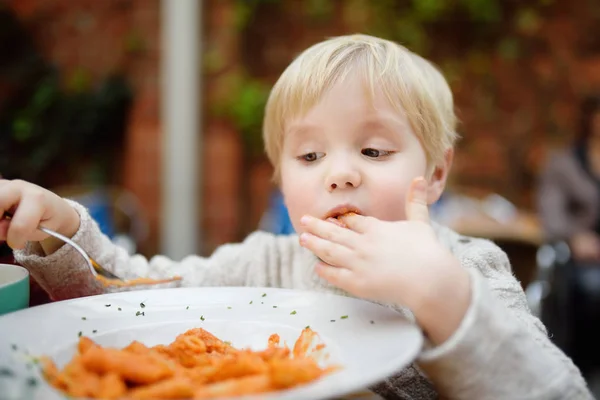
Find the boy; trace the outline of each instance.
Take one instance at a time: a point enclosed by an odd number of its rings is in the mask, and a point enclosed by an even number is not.
[[[443,191],[453,156],[453,145],[456,138],[452,95],[444,78],[428,61],[389,41],[362,35],[354,35],[329,39],[306,50],[284,72],[274,87],[267,104],[264,125],[265,144],[298,236],[279,237],[263,232],[252,233],[243,243],[222,246],[209,258],[190,256],[177,263],[159,255],[148,261],[140,256],[130,256],[110,243],[99,231],[84,208],[28,183],[0,182],[0,210],[14,210],[14,219],[0,222],[0,240],[7,238],[18,259],[56,300],[103,292],[74,250],[36,231],[38,223],[72,237],[94,258],[121,278],[183,276],[184,285],[229,285],[270,286],[338,292],[410,309],[429,341],[416,363],[374,388],[386,398],[413,399],[453,398],[468,399],[592,399],[576,366],[550,342],[542,324],[529,313],[523,291],[511,273],[510,264],[504,253],[489,241],[462,237],[446,228],[429,223],[428,205],[436,201]]]

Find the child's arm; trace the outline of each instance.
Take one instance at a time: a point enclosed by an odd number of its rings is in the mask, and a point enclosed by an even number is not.
[[[244,243],[224,245],[220,247],[208,258],[190,256],[176,262],[163,256],[156,256],[149,260],[140,255],[131,256],[123,249],[113,244],[108,237],[101,233],[97,225],[83,206],[73,201],[68,201],[80,216],[80,226],[72,238],[93,258],[109,271],[124,279],[146,277],[158,279],[181,276],[183,286],[233,285],[242,286],[247,284],[249,279],[270,275],[264,272],[252,275],[252,268],[260,266],[264,271],[277,263],[270,261],[276,254],[273,244],[272,236],[266,233],[256,233],[249,236]],[[24,249],[14,251],[16,261],[28,269],[37,282],[48,292],[53,300],[59,300],[103,293],[105,290],[93,276],[79,253],[69,245],[63,245],[51,254],[46,255],[39,242],[28,242]],[[256,283],[266,285],[271,282],[266,281]]]
[[[306,215],[302,220],[305,231],[300,237],[301,243],[325,261],[317,264],[317,272],[329,282],[355,295],[402,306],[409,308],[435,347],[424,353],[419,361],[442,396],[450,398],[478,399],[555,398],[591,398],[579,371],[565,355],[549,341],[543,325],[529,313],[523,291],[511,273],[506,255],[489,241],[475,240],[469,245],[461,242],[455,233],[438,234],[429,222],[425,186],[422,179],[416,179],[408,192],[406,206],[407,221],[390,222],[356,215],[341,217],[348,229]]]
[[[579,371],[569,358],[550,341],[542,323],[530,313],[523,290],[512,274],[508,258],[495,244],[482,240],[472,240],[472,244],[459,257],[462,265],[469,270],[471,277],[471,303],[457,331],[441,345],[425,351],[419,359],[419,365],[430,378],[441,393],[450,398],[478,398],[587,399],[593,399]]]

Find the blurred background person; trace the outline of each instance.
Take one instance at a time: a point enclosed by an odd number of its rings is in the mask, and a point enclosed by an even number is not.
[[[538,204],[541,221],[547,240],[552,243],[567,243],[570,255],[568,261],[557,268],[553,290],[560,299],[557,312],[562,315],[561,320],[554,323],[558,326],[567,327],[562,345],[585,375],[590,375],[600,364],[600,347],[597,342],[600,332],[599,326],[600,318],[600,95],[586,97],[581,106],[579,131],[572,145],[552,155],[541,175],[538,196]]]

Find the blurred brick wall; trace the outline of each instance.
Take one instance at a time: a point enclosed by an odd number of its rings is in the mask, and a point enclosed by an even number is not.
[[[135,97],[128,128],[124,155],[122,176],[117,178],[125,188],[130,190],[139,198],[150,227],[150,237],[141,250],[152,253],[156,248],[158,235],[160,180],[159,63],[160,50],[159,45],[159,0],[7,0],[10,6],[29,29],[45,57],[61,69],[62,78],[66,81],[80,77],[96,82],[108,74],[119,72],[124,74],[133,88]]]
[[[525,207],[531,207],[535,178],[548,147],[567,142],[576,129],[578,101],[584,93],[600,89],[600,44],[595,17],[589,11],[590,2],[586,0],[555,1],[539,30],[528,39],[533,45],[517,61],[500,58],[493,49],[483,54],[464,54],[459,46],[452,47],[448,36],[440,37],[432,59],[446,68],[448,60],[461,62],[464,67],[459,78],[451,80],[462,124],[460,130],[463,137],[459,145],[453,176],[454,184],[476,189],[482,192],[496,191]],[[159,223],[160,165],[159,77],[159,0],[6,0],[31,29],[44,53],[64,70],[65,80],[84,71],[94,79],[116,70],[124,72],[134,87],[136,95],[128,132],[122,183],[140,198],[150,223],[151,238],[143,250],[148,254],[156,252]],[[275,1],[252,20],[244,32],[236,29],[235,0],[206,0],[204,16],[204,50],[218,49],[221,57],[219,70],[205,75],[204,109],[220,96],[227,96],[227,78],[230,73],[243,69],[271,84],[297,53],[324,37],[362,30],[366,17],[346,21],[343,6],[354,2],[336,2],[336,18],[326,23],[308,24],[302,10],[304,2],[285,2],[284,12],[276,11]],[[268,180],[269,168],[259,164],[256,169],[244,169],[242,144],[231,123],[204,112],[204,142],[203,217],[200,223],[204,231],[203,249],[207,253],[220,243],[238,239],[256,224],[265,205],[270,187]],[[242,192],[243,184],[252,187],[249,197]]]
[[[127,133],[122,176],[116,179],[140,199],[143,211],[149,223],[150,237],[140,250],[147,255],[153,255],[158,249],[160,214],[160,187],[161,127],[159,118],[160,0],[8,0],[7,4],[12,8],[33,35],[42,53],[60,68],[65,81],[83,74],[93,82],[115,71],[122,72],[133,86],[135,97]],[[245,213],[252,213],[251,224],[255,227],[266,204],[269,188],[269,169],[261,166],[255,174],[248,174],[252,187],[257,187],[257,201],[244,202],[241,188],[244,184],[243,167],[243,150],[237,134],[230,123],[207,115],[203,125],[204,145],[202,191],[202,215],[199,224],[203,231],[203,243],[198,244],[201,252],[210,253],[218,244],[242,239],[242,226]],[[208,46],[217,46],[226,57],[225,61],[234,69],[239,63],[238,33],[230,29],[235,17],[229,0],[206,5],[204,35]],[[224,74],[212,75],[205,78],[205,108],[218,96],[228,94],[219,92]]]

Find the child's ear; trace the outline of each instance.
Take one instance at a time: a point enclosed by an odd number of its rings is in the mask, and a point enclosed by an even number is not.
[[[450,149],[445,152],[444,156],[444,160],[442,164],[436,166],[432,174],[429,179],[427,198],[428,204],[432,204],[436,202],[441,196],[444,190],[450,170],[452,165],[454,153],[454,149]]]

